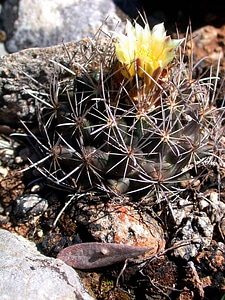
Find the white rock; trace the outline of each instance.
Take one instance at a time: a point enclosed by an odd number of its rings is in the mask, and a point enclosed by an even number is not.
[[[22,237],[0,228],[0,291],[1,299],[15,300],[49,300],[95,300],[86,291],[78,275],[75,270],[60,260],[48,257],[46,257],[38,252],[34,243],[28,241]]]
[[[107,24],[103,28],[108,34],[111,30],[115,30],[116,27],[121,20],[116,11],[116,7],[112,0],[95,0],[91,1],[87,0],[19,0],[17,5],[11,1],[6,1],[3,5],[3,9],[2,13],[4,26],[8,38],[6,42],[7,51],[11,53],[27,48],[52,46],[55,45],[62,44],[62,42],[75,41],[88,37],[93,37],[101,26],[103,22],[107,19]]]

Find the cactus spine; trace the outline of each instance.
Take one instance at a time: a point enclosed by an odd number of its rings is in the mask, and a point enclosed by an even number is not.
[[[203,186],[209,171],[216,172],[224,166],[220,156],[223,149],[222,141],[223,131],[223,111],[217,104],[215,94],[218,77],[193,78],[194,68],[180,49],[180,54],[173,57],[169,63],[162,67],[158,67],[150,74],[144,64],[139,58],[134,58],[133,62],[127,63],[121,63],[115,53],[115,45],[112,38],[108,38],[108,52],[104,54],[99,47],[97,38],[92,41],[94,50],[100,60],[93,66],[89,66],[90,57],[82,66],[72,61],[73,68],[69,68],[64,64],[54,63],[63,75],[67,74],[67,80],[60,78],[60,74],[54,74],[47,98],[36,98],[37,106],[37,116],[39,123],[39,134],[37,138],[24,123],[39,158],[32,161],[29,170],[33,167],[48,181],[55,187],[78,193],[91,192],[121,197],[125,195],[136,201],[155,198],[159,200],[176,198],[180,196],[198,180]],[[133,68],[132,74],[129,68]]]

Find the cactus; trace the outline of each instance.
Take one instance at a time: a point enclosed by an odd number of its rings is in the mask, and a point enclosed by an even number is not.
[[[222,158],[223,152],[222,138],[224,129],[223,124],[223,109],[216,96],[218,76],[213,77],[209,69],[208,76],[194,78],[196,66],[191,65],[192,57],[186,57],[187,39],[173,40],[166,36],[161,24],[159,28],[154,28],[156,43],[164,44],[167,53],[159,59],[166,62],[150,68],[142,57],[134,57],[138,54],[133,50],[133,59],[123,61],[120,45],[111,37],[107,37],[108,53],[102,52],[98,45],[98,36],[93,42],[93,56],[87,58],[86,62],[82,66],[72,60],[70,66],[55,61],[56,70],[47,96],[32,94],[36,102],[39,132],[36,136],[23,121],[27,136],[37,155],[34,159],[29,158],[30,166],[23,171],[35,169],[46,182],[54,187],[65,190],[69,193],[93,193],[121,199],[125,196],[134,201],[168,201],[174,201],[196,186],[197,181],[201,189],[212,173],[217,176],[223,166]],[[99,61],[89,66],[90,60],[94,61],[96,55]],[[136,25],[136,33],[150,28],[142,29]],[[157,41],[159,33],[164,38]],[[165,56],[169,53],[169,59]]]

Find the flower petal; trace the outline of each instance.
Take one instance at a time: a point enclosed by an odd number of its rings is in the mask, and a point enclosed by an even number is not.
[[[166,31],[163,22],[154,26],[151,31],[147,22],[145,23],[144,27],[135,22],[134,27],[129,20],[127,20],[126,27],[126,34],[119,35],[115,46],[116,50],[116,55],[118,60],[125,69],[126,70],[121,71],[124,76],[128,78],[135,76],[136,71],[139,77],[144,77],[144,73],[147,73],[151,76],[157,68],[163,69],[172,61],[175,56],[175,51],[184,39],[172,39],[166,35]]]

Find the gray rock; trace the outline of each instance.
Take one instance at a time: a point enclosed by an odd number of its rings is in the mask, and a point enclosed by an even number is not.
[[[2,10],[2,17],[3,25],[7,35],[6,48],[9,54],[26,48],[39,47],[45,47],[59,44],[63,42],[76,41],[88,37],[93,37],[104,22],[102,29],[107,33],[115,29],[118,25],[123,27],[121,20],[126,15],[115,6],[112,0],[95,0],[91,1],[87,0],[10,0],[4,2]]]
[[[174,237],[171,242],[171,244],[174,248],[173,253],[175,257],[180,257],[188,261],[191,258],[196,257],[199,252],[209,247],[211,242],[212,242],[213,232],[214,227],[210,221],[210,220],[205,212],[193,212],[195,213],[190,213],[187,217],[183,219],[183,221],[177,231],[175,232]],[[186,240],[186,245],[185,243]]]
[[[39,299],[70,300],[94,300],[94,298],[88,294],[75,270],[58,259],[46,257],[38,252],[34,243],[28,241],[22,237],[0,228],[0,289],[1,299],[14,300],[34,300]]]
[[[4,55],[8,53],[8,51],[6,51],[5,44],[1,42],[0,43],[0,56]]]
[[[81,224],[87,230],[89,235],[93,238],[93,240],[105,243],[116,243],[150,248],[149,255],[153,255],[159,251],[164,249],[165,245],[164,234],[162,228],[156,220],[149,216],[149,214],[143,212],[141,213],[128,205],[122,204],[116,204],[116,201],[108,202],[106,207],[105,203],[95,203],[94,205],[90,205],[90,203],[85,197],[84,201],[80,199],[77,201],[76,214],[76,224]]]
[[[15,213],[16,217],[23,219],[30,217],[41,215],[43,212],[47,210],[48,204],[47,200],[42,198],[37,195],[39,194],[25,194],[25,195],[17,197],[14,210],[14,215]]]
[[[59,73],[59,68],[55,62],[59,62],[63,65],[75,71],[76,66],[81,65],[85,65],[87,69],[99,68],[103,57],[111,59],[114,53],[114,48],[109,38],[91,39],[86,39],[76,42],[70,42],[60,45],[42,48],[29,48],[15,53],[3,55],[0,59],[0,116],[1,124],[9,125],[14,128],[21,125],[20,120],[32,122],[36,114],[35,104],[35,98],[31,93],[36,91],[38,96],[46,98],[44,95],[49,90],[52,79],[54,75]],[[62,68],[60,72],[68,77],[67,72]]]

